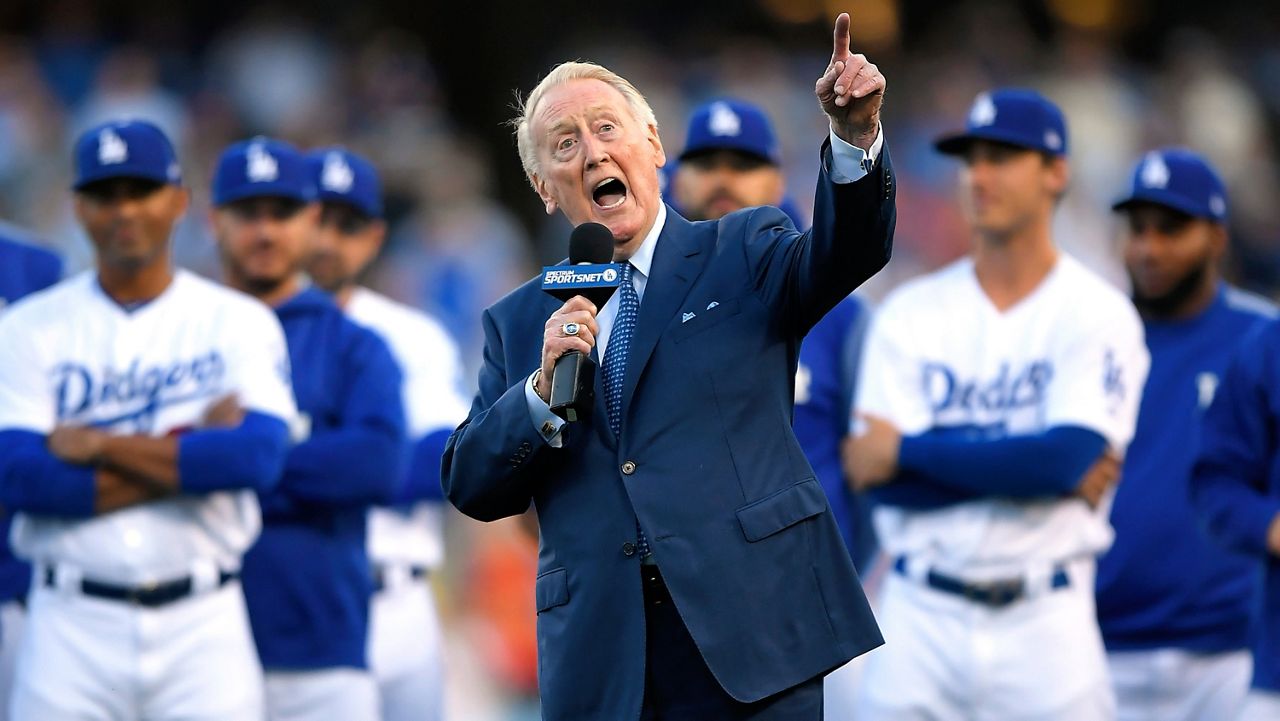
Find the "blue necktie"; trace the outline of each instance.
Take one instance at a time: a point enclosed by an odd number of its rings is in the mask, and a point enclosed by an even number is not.
[[[622,413],[621,404],[630,344],[638,319],[639,298],[632,281],[633,266],[628,262],[622,266],[622,279],[619,290],[619,302],[618,311],[608,341],[603,364],[605,400],[610,426],[616,436],[620,436]],[[651,553],[647,539],[637,520],[637,548],[642,559]]]

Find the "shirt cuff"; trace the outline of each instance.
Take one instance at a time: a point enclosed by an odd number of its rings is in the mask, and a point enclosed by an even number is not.
[[[869,151],[864,150],[845,141],[837,135],[833,129],[829,130],[830,143],[832,152],[831,180],[839,185],[854,182],[866,176],[874,165],[883,147],[884,137],[882,126],[878,126],[876,138]]]
[[[530,412],[530,417],[537,431],[548,445],[554,448],[562,448],[561,432],[566,421],[550,411],[549,405],[538,396],[533,386],[533,374],[531,374],[524,383],[526,401]]]

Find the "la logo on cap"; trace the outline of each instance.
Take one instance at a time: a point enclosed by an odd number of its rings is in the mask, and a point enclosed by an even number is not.
[[[1226,212],[1226,203],[1224,198],[1221,195],[1215,194],[1209,198],[1209,206],[1212,213],[1216,216],[1222,217]]]
[[[1170,178],[1170,171],[1160,154],[1154,152],[1147,155],[1140,173],[1140,180],[1145,187],[1154,188],[1166,188]]]
[[[741,120],[728,104],[721,102],[712,104],[708,121],[708,128],[713,135],[720,136],[738,136],[741,131]]]
[[[110,128],[105,128],[98,136],[98,160],[101,165],[112,165],[125,162],[128,157],[128,147],[124,140]]]
[[[324,188],[331,191],[344,194],[349,192],[354,182],[354,175],[352,170],[341,154],[337,152],[330,152],[326,156],[322,171],[321,182]]]
[[[983,93],[976,98],[969,115],[969,121],[971,125],[977,127],[988,126],[995,122],[997,114],[997,108],[989,94]]]
[[[250,182],[272,182],[278,178],[278,164],[275,158],[269,154],[261,144],[255,143],[248,148],[247,155],[247,164],[246,173]]]

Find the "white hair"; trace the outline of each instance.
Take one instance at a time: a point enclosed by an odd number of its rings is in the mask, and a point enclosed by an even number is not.
[[[595,79],[610,85],[625,98],[635,118],[646,125],[657,129],[657,120],[646,99],[628,80],[600,65],[591,62],[572,61],[562,63],[553,68],[522,101],[517,95],[515,108],[518,114],[509,123],[514,129],[519,154],[523,168],[530,183],[534,184],[534,175],[539,172],[536,144],[532,136],[532,119],[543,96],[552,88],[570,81],[580,79]]]

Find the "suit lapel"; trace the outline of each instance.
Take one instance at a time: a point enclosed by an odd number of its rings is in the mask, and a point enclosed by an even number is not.
[[[666,222],[658,239],[630,350],[624,384],[623,399],[624,424],[634,394],[645,367],[663,331],[676,311],[681,306],[701,268],[702,250],[697,244],[692,224],[669,207]]]

